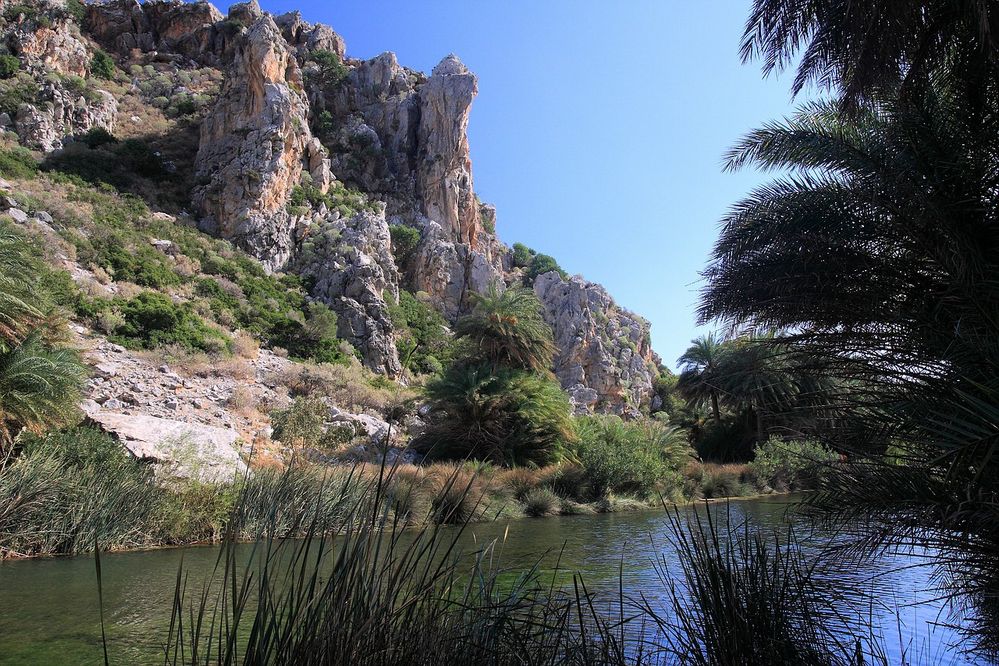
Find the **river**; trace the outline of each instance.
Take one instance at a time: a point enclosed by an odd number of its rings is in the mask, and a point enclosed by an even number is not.
[[[550,563],[560,551],[562,569],[581,572],[590,589],[616,593],[620,578],[626,594],[662,598],[663,590],[655,564],[664,561],[667,571],[680,571],[668,539],[667,516],[661,511],[638,512],[496,522],[470,526],[461,538],[469,551],[507,534],[500,549],[505,566],[522,561],[527,566],[546,553]],[[94,557],[79,557],[0,562],[0,664],[103,664]],[[218,552],[216,547],[189,548],[106,554],[102,556],[104,607],[111,662],[117,664],[162,663],[161,643],[165,639],[178,568],[183,555],[184,569],[193,576],[211,570]],[[971,662],[944,647],[960,640],[946,625],[949,615],[934,598],[933,586],[927,569],[906,567],[914,558],[895,555],[835,571],[837,585],[846,592],[872,592],[878,603],[859,611],[881,623],[885,643],[894,664],[906,654],[910,664],[962,664]],[[785,497],[732,502],[729,509],[734,519],[750,518],[755,525],[782,529],[794,516]],[[798,529],[811,549],[820,547],[827,536]]]

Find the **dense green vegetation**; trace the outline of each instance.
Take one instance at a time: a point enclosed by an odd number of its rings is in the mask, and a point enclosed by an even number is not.
[[[435,419],[415,445],[432,458],[471,458],[509,465],[543,465],[558,461],[575,437],[568,398],[550,375],[554,347],[550,329],[542,318],[540,302],[528,291],[514,288],[499,292],[494,288],[487,293],[474,295],[474,310],[456,324],[455,335],[469,345],[469,355],[456,360],[441,378],[428,383],[427,393]]]
[[[545,254],[541,254],[521,243],[515,243],[512,247],[512,263],[514,267],[524,268],[524,284],[530,287],[539,275],[552,271],[556,272],[565,280],[568,276],[567,272],[563,270],[552,256]]]
[[[23,428],[37,433],[72,420],[81,391],[84,371],[74,351],[60,345],[61,322],[50,298],[39,278],[42,273],[35,249],[20,235],[5,224],[0,223],[0,469],[14,452],[15,438]]]
[[[396,344],[403,364],[406,369],[418,374],[429,375],[438,375],[453,361],[458,345],[451,333],[447,322],[439,312],[417,295],[401,289],[398,303],[390,305],[390,315],[397,334]]]

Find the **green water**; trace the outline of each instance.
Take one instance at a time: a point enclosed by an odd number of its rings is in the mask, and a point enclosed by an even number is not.
[[[662,599],[663,589],[655,563],[674,573],[679,571],[667,535],[666,514],[646,512],[522,520],[472,525],[462,537],[463,546],[470,552],[491,541],[506,538],[498,548],[504,565],[531,565],[540,559],[551,567],[560,554],[562,569],[581,572],[590,589],[615,594],[620,580],[627,594]],[[94,557],[0,562],[0,664],[103,664]],[[112,664],[162,663],[162,642],[166,636],[177,573],[181,560],[190,576],[189,589],[196,590],[215,564],[218,550],[214,546],[102,555],[104,609]],[[904,651],[912,663],[966,663],[943,647],[958,640],[954,631],[933,623],[947,619],[947,612],[936,603],[917,603],[934,597],[927,570],[903,568],[912,558],[893,557],[834,572],[846,593],[873,592],[878,604],[863,611],[884,624],[884,638],[896,663]],[[782,528],[795,517],[786,501],[780,498],[733,502],[729,509],[736,520],[748,516],[757,526]],[[813,533],[805,535],[812,548],[820,548],[828,537]]]

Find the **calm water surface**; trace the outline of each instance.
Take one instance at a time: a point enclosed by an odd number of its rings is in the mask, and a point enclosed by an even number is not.
[[[552,568],[559,553],[562,569],[581,572],[590,590],[616,595],[620,578],[626,594],[663,600],[663,589],[655,564],[665,562],[667,571],[680,573],[669,541],[666,514],[652,511],[489,523],[470,526],[461,539],[469,551],[508,534],[499,548],[503,565],[544,563]],[[8,562],[0,562],[0,664],[103,664],[94,558],[78,557]],[[191,577],[189,589],[196,590],[215,564],[218,551],[215,547],[192,548],[102,555],[104,604],[112,664],[162,663],[161,644],[166,635],[180,558]],[[952,629],[942,625],[952,620],[946,609],[931,601],[935,595],[928,570],[905,567],[917,558],[896,556],[832,571],[839,589],[858,599],[861,591],[874,593],[877,604],[844,610],[845,616],[873,616],[880,624],[894,663],[900,663],[903,652],[911,664],[959,664],[972,663],[944,647],[960,641]],[[783,529],[794,516],[785,498],[733,502],[728,509],[735,520],[747,517],[760,526]],[[810,548],[818,549],[829,540],[825,535],[797,529]]]

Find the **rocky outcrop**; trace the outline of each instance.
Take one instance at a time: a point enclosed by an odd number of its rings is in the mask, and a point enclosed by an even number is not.
[[[345,55],[345,44],[343,39],[328,26],[323,24],[311,24],[304,21],[300,12],[294,11],[277,16],[275,20],[286,40],[295,49],[301,63],[305,60],[309,52],[320,51],[334,52],[341,60]]]
[[[247,466],[240,456],[237,445],[238,434],[233,430],[188,423],[141,414],[128,414],[106,411],[95,403],[89,402],[82,405],[89,422],[115,437],[130,454],[139,460],[153,465],[157,478],[167,483],[173,480],[194,480],[204,483],[233,483],[247,474]]]
[[[62,148],[65,138],[85,133],[94,128],[102,128],[112,133],[118,113],[118,103],[112,94],[106,91],[92,89],[82,93],[64,88],[61,84],[49,81],[44,85],[35,104],[22,104],[19,108],[13,123],[23,145],[45,152]]]
[[[573,400],[577,413],[600,412],[634,416],[651,400],[659,360],[652,350],[648,322],[617,306],[603,287],[576,276],[564,281],[556,271],[538,276],[534,284],[535,293],[544,306],[546,320],[552,326],[557,349],[554,372]]]
[[[196,164],[197,178],[204,183],[194,191],[194,202],[202,213],[202,229],[232,241],[258,258],[271,270],[283,266],[293,254],[300,219],[287,210],[287,201],[294,187],[299,184],[304,170],[311,169],[315,180],[328,186],[329,169],[322,146],[314,140],[308,128],[308,104],[302,92],[301,69],[272,18],[265,16],[257,20],[236,43],[233,60],[226,72],[225,81],[217,102],[203,122]]]
[[[401,366],[393,335],[393,327],[385,296],[396,302],[399,296],[398,275],[390,249],[391,240],[384,213],[361,212],[345,220],[335,213],[313,221],[305,238],[297,268],[301,275],[312,283],[311,296],[329,305],[338,317],[338,336],[352,343],[361,352],[365,366],[394,378],[401,372]]]
[[[106,49],[125,57],[132,57],[141,54],[154,54],[177,55],[202,65],[219,65],[228,31],[219,25],[225,17],[212,5],[202,1],[188,3],[181,0],[150,0],[141,3],[137,0],[108,0],[88,4],[85,23],[89,34]]]
[[[503,274],[494,258],[481,251],[473,249],[470,245],[456,242],[436,221],[429,221],[424,229],[423,236],[412,265],[410,281],[414,290],[425,292],[429,295],[431,304],[453,322],[464,312],[470,292],[482,292],[493,284],[502,288],[505,284]]]
[[[477,93],[477,78],[453,55],[449,55],[436,66],[427,82],[420,88],[421,112],[419,131],[419,153],[417,184],[424,214],[437,223],[457,241],[475,250],[479,228],[479,214],[478,205],[473,189],[470,154],[467,136],[468,119],[472,101]]]
[[[53,18],[46,22],[39,22],[21,14],[13,18],[7,33],[5,42],[11,53],[19,57],[28,70],[42,74],[56,73],[65,76],[86,76],[89,59],[86,46],[80,38],[76,26],[63,16],[61,8],[55,3],[43,3],[40,9]]]

